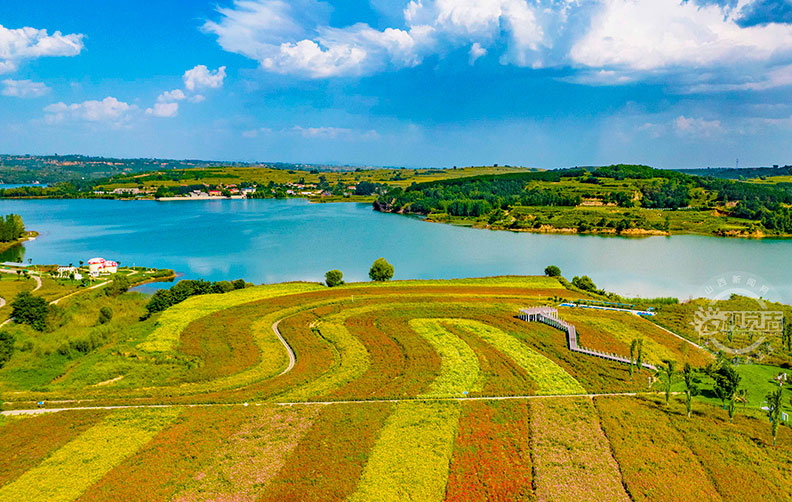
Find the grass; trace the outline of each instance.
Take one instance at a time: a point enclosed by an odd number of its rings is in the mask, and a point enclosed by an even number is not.
[[[477,321],[456,319],[446,321],[478,336],[515,361],[526,373],[532,379],[538,394],[580,394],[585,393],[585,389],[571,376],[558,365],[551,360],[521,343],[515,338],[498,329]]]
[[[675,402],[669,412],[660,399],[636,399],[616,397],[596,398],[596,405],[616,457],[620,463],[625,482],[634,500],[669,500],[673,499],[696,500],[789,500],[792,495],[792,482],[787,474],[792,457],[789,452],[792,436],[787,426],[779,429],[779,445],[771,447],[770,429],[765,420],[752,416],[737,415],[732,425],[718,407],[703,405],[695,408],[692,418],[686,417],[682,403]]]
[[[455,440],[446,490],[445,500],[454,502],[503,501],[529,501],[536,500],[532,485],[531,437],[524,432],[529,428],[530,417],[527,403],[516,401],[495,402],[467,402],[463,404],[458,433]]]
[[[181,411],[180,409],[156,409],[154,410],[127,410],[116,412],[60,448],[35,468],[27,471],[14,481],[0,488],[0,499],[7,500],[46,501],[51,502],[72,501],[127,457],[131,455],[158,433],[163,428],[171,423]]]
[[[441,373],[422,396],[433,397],[461,396],[465,393],[479,390],[482,383],[479,378],[480,368],[476,355],[470,347],[458,337],[443,328],[441,323],[448,320],[420,319],[414,319],[409,324],[412,329],[431,344],[441,357]]]
[[[404,402],[397,404],[393,413],[386,422],[371,452],[368,462],[363,470],[357,489],[349,499],[352,502],[368,502],[402,500],[425,501],[440,501],[444,500],[449,465],[460,412],[459,405],[455,403]]]
[[[388,403],[371,403],[363,406],[342,404],[322,407],[314,422],[295,449],[291,453],[285,464],[257,500],[275,502],[294,500],[323,502],[345,500],[353,493],[379,432],[392,410],[392,405]]]
[[[558,400],[538,400],[530,403],[531,417],[532,451],[534,462],[534,480],[537,498],[541,500],[566,501],[591,500],[629,501],[630,497],[625,492],[617,463],[611,453],[610,445],[601,428],[591,401],[587,398]]]
[[[267,407],[253,410],[247,413],[241,427],[232,433],[193,477],[188,486],[173,498],[178,501],[244,500],[254,500],[285,464],[290,453],[297,445],[312,423],[319,407]]]
[[[189,324],[207,315],[235,306],[264,299],[316,290],[322,288],[318,284],[300,283],[292,283],[270,286],[262,286],[242,289],[219,295],[204,295],[189,298],[185,301],[170,308],[159,316],[157,329],[151,334],[147,340],[139,345],[140,349],[149,352],[163,352],[174,351],[178,344],[181,333]]]

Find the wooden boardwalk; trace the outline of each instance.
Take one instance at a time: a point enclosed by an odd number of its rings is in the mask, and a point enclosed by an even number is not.
[[[615,354],[598,351],[582,347],[578,343],[578,339],[575,326],[572,324],[560,319],[557,309],[549,307],[530,307],[532,308],[521,309],[518,317],[523,320],[529,322],[539,322],[550,326],[564,332],[567,336],[568,347],[571,351],[580,353],[591,356],[626,364],[632,363],[629,358]],[[651,370],[656,371],[657,367],[648,363],[642,363],[643,367]]]

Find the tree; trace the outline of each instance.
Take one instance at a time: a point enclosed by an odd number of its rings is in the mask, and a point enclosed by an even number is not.
[[[672,360],[663,360],[665,365],[661,367],[659,371],[661,378],[665,385],[665,396],[666,406],[669,406],[670,396],[671,390],[675,373],[675,362]]]
[[[699,391],[698,387],[694,379],[694,371],[689,363],[685,363],[683,372],[685,387],[686,407],[688,419],[690,418],[692,413],[692,398],[697,395],[698,395]]]
[[[105,294],[109,296],[117,296],[128,291],[130,287],[129,279],[125,275],[121,274],[114,274],[111,282],[105,289]]]
[[[561,276],[561,270],[558,266],[552,265],[550,265],[545,268],[544,272],[546,276],[553,277],[557,277]]]
[[[113,310],[107,306],[103,306],[100,310],[99,314],[98,323],[101,324],[105,324],[112,320],[113,314]]]
[[[734,411],[734,406],[736,403],[735,397],[738,393],[739,385],[741,381],[741,376],[728,362],[723,361],[713,375],[715,381],[714,390],[717,396],[722,402],[723,407],[728,410],[730,421],[733,419]]]
[[[630,346],[630,359],[629,366],[630,382],[634,381],[633,380],[633,376],[635,359],[635,354],[637,349],[638,343],[638,339],[633,339]]]
[[[325,275],[325,281],[328,287],[335,287],[344,284],[343,277],[343,273],[339,270],[329,270]]]
[[[374,281],[383,282],[391,280],[394,274],[394,267],[383,258],[378,258],[373,264],[369,272],[370,279]]]
[[[643,339],[638,339],[637,344],[637,357],[636,361],[638,373],[640,374],[643,366]]]
[[[736,406],[739,402],[746,406],[748,397],[748,393],[746,389],[742,388],[737,390],[731,397],[729,401],[728,408],[730,423],[733,423],[733,419],[735,414]]]
[[[575,276],[572,281],[572,285],[581,289],[585,291],[592,292],[597,292],[597,287],[590,277],[584,275],[580,277]]]
[[[792,320],[788,320],[785,325],[782,341],[782,349],[786,343],[786,346],[787,351],[792,351]]]
[[[768,406],[767,414],[770,420],[773,439],[773,447],[776,443],[777,432],[781,417],[783,388],[780,388],[766,395]]]
[[[27,324],[39,331],[44,331],[49,310],[48,303],[42,298],[34,295],[29,292],[25,291],[18,294],[12,303],[12,316],[16,323]]]
[[[14,335],[6,331],[0,331],[0,368],[3,368],[6,363],[10,360],[13,354],[14,350],[14,345],[15,339]]]

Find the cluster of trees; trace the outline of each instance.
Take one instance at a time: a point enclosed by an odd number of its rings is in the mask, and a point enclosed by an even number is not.
[[[20,215],[11,213],[0,218],[0,242],[9,242],[18,240],[25,234],[25,227],[22,219]]]
[[[395,270],[393,266],[383,258],[378,258],[372,265],[369,271],[369,276],[372,281],[381,282],[385,282],[390,280],[393,278]],[[329,270],[325,275],[325,282],[328,287],[336,287],[344,284],[343,277],[343,273],[339,270]]]
[[[183,301],[192,296],[222,293],[244,288],[248,286],[242,278],[234,281],[225,281],[213,282],[202,280],[184,280],[179,282],[169,289],[158,290],[152,297],[146,307],[148,315],[163,311],[170,307]]]
[[[541,186],[542,182],[558,182],[567,178],[575,178],[580,182],[601,185],[607,180],[633,180],[632,190],[604,188],[597,196],[605,203],[614,203],[621,207],[633,207],[639,204],[644,208],[675,209],[691,206],[696,192],[704,194],[699,200],[701,209],[713,209],[716,205],[727,208],[731,215],[756,221],[772,232],[792,233],[792,184],[762,185],[712,177],[694,176],[674,171],[656,169],[646,166],[615,165],[595,168],[577,168],[551,171],[479,176],[414,184],[405,189],[394,187],[380,191],[374,205],[375,209],[387,212],[401,212],[417,214],[446,213],[453,216],[480,217],[516,206],[575,206],[581,203],[580,195],[564,192],[555,187]],[[640,198],[633,197],[640,192]]]
[[[33,329],[44,332],[47,327],[47,322],[51,312],[50,306],[46,300],[27,291],[19,292],[11,304],[12,310],[11,316],[16,323],[30,325]]]

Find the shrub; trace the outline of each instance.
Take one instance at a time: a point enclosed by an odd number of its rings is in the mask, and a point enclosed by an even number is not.
[[[111,320],[113,316],[113,310],[107,306],[103,306],[100,310],[99,314],[98,323],[101,324],[105,324]]]
[[[339,270],[329,270],[325,275],[325,281],[328,287],[335,287],[344,284],[343,277],[343,273]]]
[[[585,275],[580,277],[575,276],[572,281],[572,285],[581,289],[585,291],[593,292],[597,292],[597,288],[592,279]]]
[[[38,331],[44,331],[46,327],[46,322],[49,311],[49,306],[45,299],[34,295],[29,292],[25,291],[18,294],[12,304],[12,316],[17,323],[25,324],[29,325]]]
[[[561,276],[561,269],[557,266],[553,265],[549,265],[551,266],[546,267],[544,271],[545,275],[551,277],[557,277]]]
[[[15,340],[14,335],[6,331],[2,331],[4,332],[0,332],[0,368],[3,368],[6,363],[10,360],[13,354],[14,350],[14,344]]]
[[[128,291],[130,287],[130,283],[128,278],[122,274],[114,274],[112,281],[104,290],[106,295],[111,296],[117,296]]]
[[[378,258],[373,264],[369,272],[370,279],[374,281],[383,282],[391,280],[394,274],[394,267],[383,258]]]

